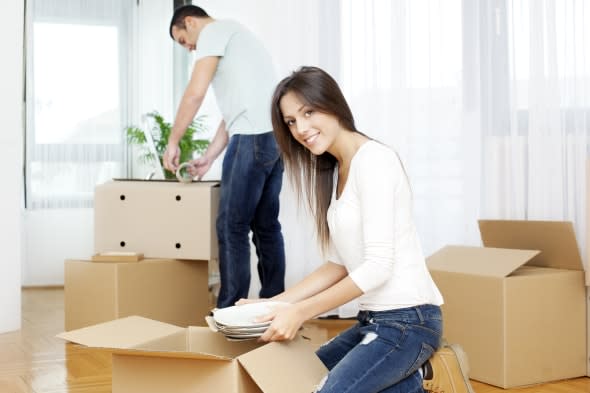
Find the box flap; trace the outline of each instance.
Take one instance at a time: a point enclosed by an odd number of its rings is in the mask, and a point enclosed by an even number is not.
[[[427,265],[430,270],[444,271],[476,275],[496,277],[506,277],[521,266],[525,264],[540,252],[533,250],[518,250],[481,247],[459,246],[446,246],[427,258]]]
[[[526,265],[574,270],[583,270],[583,267],[572,223],[560,221],[522,221],[500,220],[479,220],[479,226],[482,240],[485,247],[516,249],[540,250],[539,255],[529,261]]]
[[[169,335],[186,329],[177,326],[137,316],[131,316],[59,334],[57,337],[61,338],[65,340],[90,347],[120,349],[129,349],[151,341],[157,338]]]
[[[205,354],[222,358],[230,359],[234,359],[243,354],[265,345],[257,340],[228,341],[223,334],[212,332],[209,328],[192,326],[188,328],[189,333],[188,342],[188,350],[193,353]]]
[[[312,392],[327,373],[327,370],[315,354],[313,346],[303,338],[298,337],[292,341],[284,342],[273,342],[238,357],[238,360],[263,392],[274,393],[289,393]]]

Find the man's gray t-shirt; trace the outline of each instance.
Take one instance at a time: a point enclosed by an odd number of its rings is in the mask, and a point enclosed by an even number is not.
[[[258,134],[272,131],[270,111],[271,98],[277,83],[276,73],[270,56],[260,41],[249,31],[237,22],[229,20],[215,20],[204,27],[199,36],[196,46],[196,62],[205,57],[216,56],[220,57],[217,69],[212,82],[213,89],[229,135],[240,134]]]

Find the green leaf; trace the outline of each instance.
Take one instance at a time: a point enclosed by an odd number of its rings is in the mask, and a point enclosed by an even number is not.
[[[167,122],[159,112],[153,111],[145,115],[149,120],[151,124],[150,133],[154,142],[155,149],[158,155],[157,159],[147,148],[147,141],[143,130],[135,126],[130,126],[125,128],[126,137],[128,144],[137,146],[141,149],[141,153],[137,158],[139,162],[145,163],[154,162],[158,159],[162,164],[162,157],[166,149],[172,129],[171,123]],[[196,152],[199,156],[206,150],[209,145],[210,141],[205,139],[195,139],[196,135],[207,131],[205,120],[207,116],[201,115],[194,119],[179,142],[180,153],[180,162],[185,162],[191,160]],[[165,170],[165,178],[175,178],[175,174]]]

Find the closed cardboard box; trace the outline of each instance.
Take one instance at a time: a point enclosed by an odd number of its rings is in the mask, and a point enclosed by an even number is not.
[[[87,261],[65,260],[64,288],[65,300],[65,330],[71,330],[132,315],[138,315],[181,326],[206,325],[205,317],[210,311],[208,284],[208,268],[207,261],[188,261],[157,259],[145,259],[138,262],[104,263]]]
[[[505,388],[534,384],[586,375],[586,305],[583,269],[572,225],[568,222],[482,220],[479,224],[484,247],[446,246],[428,258],[428,268],[444,297],[443,314],[445,339],[461,344],[467,352],[471,368],[470,377],[479,381]]]
[[[165,181],[116,180],[97,186],[95,190],[94,210],[95,214],[95,238],[94,247],[96,253],[126,251],[142,253],[146,258],[161,258],[203,260],[217,259],[218,252],[215,225],[219,202],[219,182],[202,182],[184,183]]]
[[[202,327],[183,328],[140,317],[129,317],[58,335],[63,339],[90,347],[110,349],[113,353],[112,374],[112,393],[221,393],[310,393],[328,372],[314,352],[314,347],[301,336],[290,342],[259,343],[256,339],[238,342],[226,340],[223,335]]]

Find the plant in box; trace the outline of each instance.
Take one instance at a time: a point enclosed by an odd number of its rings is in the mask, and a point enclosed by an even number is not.
[[[156,110],[145,115],[146,119],[152,124],[151,129],[147,131],[135,126],[130,126],[125,129],[127,140],[130,145],[138,146],[140,150],[138,160],[143,163],[153,163],[157,158],[162,166],[162,158],[167,146],[169,137],[171,133],[172,125],[163,118]],[[197,134],[201,134],[207,131],[204,116],[199,116],[190,124],[182,138],[179,142],[180,153],[180,163],[190,161],[196,153],[200,155],[205,151],[209,144],[208,139],[195,139]],[[175,174],[165,169],[164,170],[164,175],[166,179],[176,179]],[[149,148],[151,143],[148,139],[150,136],[153,141],[154,149]]]

